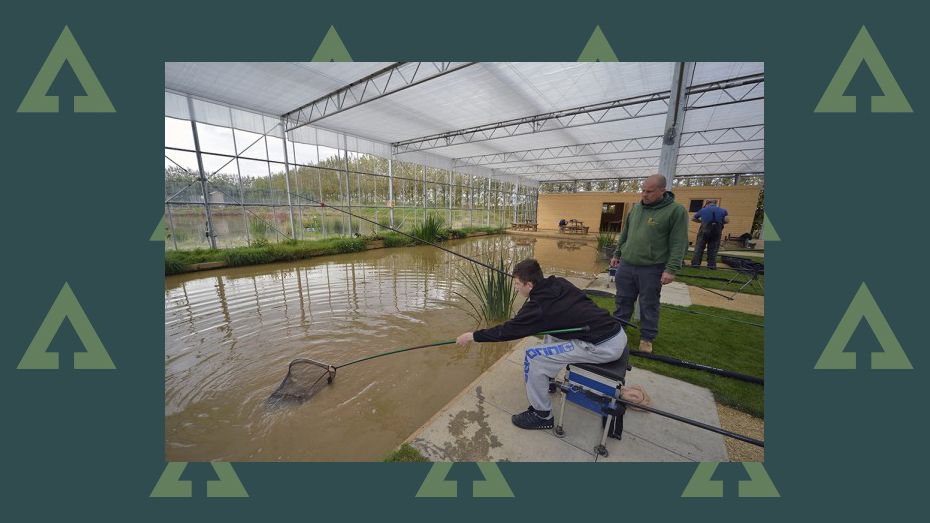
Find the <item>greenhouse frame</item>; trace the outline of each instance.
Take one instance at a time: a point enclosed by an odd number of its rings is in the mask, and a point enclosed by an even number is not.
[[[400,62],[396,63],[188,63],[165,64],[165,183],[166,249],[221,248],[271,241],[378,234],[387,226],[404,230],[434,214],[451,227],[506,227],[513,223],[535,222],[539,192],[637,191],[644,176],[663,173],[670,185],[762,185],[764,177],[764,64],[755,62],[553,63]]]

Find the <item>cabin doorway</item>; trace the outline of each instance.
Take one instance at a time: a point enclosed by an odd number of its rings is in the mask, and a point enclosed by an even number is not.
[[[599,231],[602,232],[617,232],[621,230],[624,207],[624,202],[604,202],[602,205],[602,210]]]

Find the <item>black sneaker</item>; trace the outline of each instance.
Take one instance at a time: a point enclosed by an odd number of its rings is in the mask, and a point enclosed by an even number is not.
[[[529,430],[550,429],[554,427],[554,418],[550,415],[546,418],[541,417],[532,407],[529,407],[527,411],[512,416],[512,420],[513,424],[520,428]]]

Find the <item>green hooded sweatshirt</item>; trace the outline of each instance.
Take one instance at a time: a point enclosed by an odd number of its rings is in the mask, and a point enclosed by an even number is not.
[[[666,191],[661,201],[647,206],[641,202],[636,204],[628,216],[621,233],[615,256],[625,262],[636,266],[666,264],[665,271],[674,274],[681,268],[683,259],[688,246],[688,216],[684,206],[675,203],[673,192]]]

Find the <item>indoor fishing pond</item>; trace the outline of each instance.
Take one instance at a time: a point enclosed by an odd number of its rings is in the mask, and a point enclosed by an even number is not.
[[[297,461],[301,460],[380,461],[511,348],[511,343],[472,344],[465,348],[452,344],[380,357],[341,369],[336,378],[305,402],[270,404],[268,400],[287,373],[290,361],[305,357],[335,365],[402,348],[451,340],[463,332],[480,328],[466,300],[471,293],[463,282],[463,271],[472,271],[475,264],[430,246],[379,249],[282,263],[223,269],[165,277],[165,384],[166,460],[171,461]],[[497,235],[444,242],[443,247],[479,260],[497,260],[502,254],[508,266],[530,256],[538,259],[546,275],[593,277],[607,267],[607,260],[598,257],[595,243],[540,237]],[[514,312],[524,301],[517,296]]]

